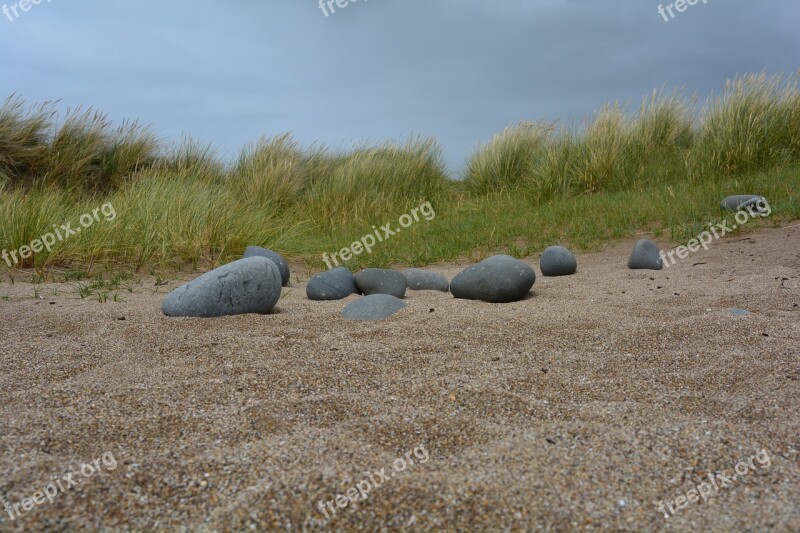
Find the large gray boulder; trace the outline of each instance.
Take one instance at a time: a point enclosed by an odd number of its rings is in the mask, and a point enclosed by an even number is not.
[[[271,260],[276,264],[280,271],[282,280],[282,286],[288,286],[290,279],[290,270],[287,262],[281,255],[276,252],[257,246],[248,246],[245,251],[243,258],[260,256],[261,257],[265,257]]]
[[[333,269],[319,274],[312,277],[308,282],[306,290],[308,298],[312,300],[322,301],[327,300],[339,300],[347,297],[352,294],[359,294],[359,290],[355,283],[355,279],[351,271],[345,267],[338,267]]]
[[[360,320],[365,321],[378,320],[392,315],[408,305],[400,299],[387,294],[374,294],[360,298],[344,307],[342,313],[344,318],[350,320]]]
[[[756,195],[734,195],[726,197],[722,200],[721,205],[722,208],[732,211],[738,211],[751,206],[754,212],[762,211],[766,211],[767,201],[765,197]]]
[[[253,313],[266,314],[272,311],[280,298],[282,285],[280,272],[275,263],[264,257],[252,257],[235,261],[208,272],[170,292],[163,301],[162,310],[165,315],[175,317],[215,317]]]
[[[408,289],[413,290],[431,290],[445,292],[449,292],[449,282],[446,277],[438,273],[416,268],[410,268],[403,271],[403,274],[407,281]]]
[[[663,267],[663,263],[659,248],[654,242],[646,239],[641,239],[636,244],[628,261],[628,269],[638,269],[661,270]]]
[[[540,270],[544,276],[560,276],[571,275],[575,273],[577,269],[577,262],[575,256],[566,248],[562,246],[551,246],[544,251],[540,259]]]
[[[450,291],[457,298],[476,300],[481,300],[494,303],[505,303],[521,300],[526,296],[535,282],[536,277],[533,269],[525,263],[507,255],[496,255],[466,269],[453,278],[450,284]]]
[[[359,272],[355,275],[356,284],[359,289],[364,295],[381,294],[388,294],[400,298],[404,298],[407,286],[407,282],[405,276],[400,272],[389,269],[368,268]]]

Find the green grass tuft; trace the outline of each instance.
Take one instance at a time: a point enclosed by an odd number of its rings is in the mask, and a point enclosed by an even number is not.
[[[501,251],[523,257],[556,242],[583,249],[648,230],[674,241],[686,240],[720,216],[719,200],[728,194],[764,193],[775,211],[768,221],[753,222],[752,227],[800,218],[800,202],[794,193],[800,186],[800,95],[797,79],[761,74],[736,78],[699,110],[694,100],[656,90],[633,113],[620,104],[607,105],[578,126],[523,122],[510,126],[470,155],[462,181],[449,179],[440,146],[433,140],[413,137],[406,141],[335,151],[319,146],[303,148],[288,134],[260,140],[245,148],[233,163],[222,162],[212,147],[187,138],[180,144],[164,147],[148,129],[132,121],[115,128],[106,116],[93,110],[68,112],[60,121],[52,103],[31,107],[13,95],[0,108],[0,249],[16,250],[69,221],[75,227],[80,216],[110,201],[117,215],[111,220],[103,220],[16,265],[42,272],[48,268],[87,265],[87,275],[97,263],[118,269],[210,267],[240,256],[247,244],[262,245],[322,267],[322,252],[334,253],[388,222],[397,225],[398,217],[429,201],[437,218],[419,222],[347,263],[348,267],[426,264]],[[111,289],[99,298],[116,298]]]

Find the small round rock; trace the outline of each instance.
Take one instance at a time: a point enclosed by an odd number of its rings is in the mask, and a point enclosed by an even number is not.
[[[446,277],[438,273],[416,268],[410,268],[403,271],[403,274],[407,281],[408,289],[413,290],[430,290],[444,292],[449,292],[449,282]]]
[[[400,272],[395,270],[387,269],[368,268],[359,272],[355,276],[356,285],[364,295],[381,294],[388,294],[400,298],[404,298],[407,286],[407,282],[405,276]]]
[[[387,294],[373,294],[360,298],[344,307],[342,313],[344,318],[350,320],[371,321],[386,318],[394,314],[407,306],[405,302],[398,298]]]
[[[641,239],[636,244],[629,258],[627,265],[629,269],[637,269],[660,270],[663,268],[663,263],[659,248],[654,242],[646,239]]]
[[[544,276],[562,276],[575,274],[577,270],[577,262],[575,257],[570,250],[562,246],[551,246],[544,251],[540,259],[540,267],[541,271]]]
[[[243,258],[254,257],[265,257],[271,260],[276,264],[280,271],[282,280],[282,286],[285,287],[289,285],[290,277],[290,272],[288,264],[284,257],[276,252],[257,246],[248,246],[245,251]]]
[[[307,295],[309,299],[318,301],[335,300],[339,300],[347,297],[352,294],[359,294],[359,290],[355,283],[355,279],[351,271],[345,267],[338,267],[331,270],[315,275],[308,281],[306,289]]]

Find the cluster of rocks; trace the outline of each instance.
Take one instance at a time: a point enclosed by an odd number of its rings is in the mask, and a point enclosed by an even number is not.
[[[500,303],[516,302],[525,298],[536,281],[535,271],[529,265],[508,255],[495,255],[463,270],[450,281],[439,273],[412,268],[401,271],[388,269],[368,268],[355,274],[343,266],[313,276],[307,283],[306,292],[308,298],[315,301],[340,300],[355,294],[364,296],[344,307],[343,317],[354,320],[375,320],[387,317],[408,306],[403,300],[407,290],[424,290],[450,292],[455,298]],[[273,310],[281,295],[281,288],[289,285],[290,273],[287,261],[277,252],[250,245],[241,259],[215,269],[179,287],[166,296],[162,308],[167,316],[212,317],[252,313],[267,314]],[[576,274],[578,261],[569,250],[562,246],[551,246],[544,251],[540,259],[540,268],[543,276],[563,276]],[[656,244],[646,239],[637,242],[628,260],[627,268],[658,270],[663,268],[662,254]],[[767,205],[764,197],[752,195],[740,195],[724,198],[722,208],[736,211],[754,206],[761,211]]]
[[[499,303],[517,301],[525,297],[535,282],[535,272],[528,265],[507,255],[498,255],[465,269],[450,282],[441,274],[420,269],[407,269],[402,272],[389,269],[368,268],[354,275],[348,270],[342,267],[323,272],[311,278],[307,285],[307,297],[312,300],[326,300],[341,299],[354,294],[365,295],[344,308],[343,314],[346,319],[373,320],[386,317],[406,307],[403,301],[407,290],[427,290],[453,293],[453,297]]]
[[[525,263],[507,255],[496,255],[467,268],[457,275],[451,282],[441,274],[425,270],[412,268],[401,271],[388,269],[368,268],[354,274],[345,267],[338,267],[313,276],[307,283],[306,292],[308,299],[317,301],[340,300],[355,294],[364,296],[344,307],[343,315],[348,320],[377,320],[391,315],[408,306],[403,300],[408,290],[450,292],[457,298],[499,303],[513,302],[525,298],[535,282],[536,275],[533,269]],[[162,310],[167,316],[200,317],[213,317],[252,313],[267,314],[273,310],[281,295],[281,288],[289,284],[289,265],[279,253],[252,245],[247,249],[243,258],[213,270],[173,290],[164,300]],[[565,275],[576,271],[576,260],[566,248],[554,247],[560,250],[543,255],[543,264],[549,275]]]
[[[314,275],[307,283],[306,292],[308,299],[317,301],[340,300],[355,294],[364,296],[344,307],[343,315],[348,320],[376,320],[389,316],[408,306],[403,300],[408,290],[450,292],[455,298],[500,303],[519,301],[527,296],[536,281],[536,274],[529,265],[508,255],[495,255],[465,269],[450,281],[441,274],[416,268],[399,271],[388,269],[368,268],[355,274],[343,266]],[[267,314],[272,311],[280,297],[282,287],[289,284],[289,265],[279,253],[252,245],[245,251],[245,257],[204,274],[174,290],[164,300],[162,310],[167,316],[212,317],[251,313]],[[563,247],[557,246],[546,249],[540,263],[544,275],[557,276],[574,274],[577,269],[577,262],[573,254]]]

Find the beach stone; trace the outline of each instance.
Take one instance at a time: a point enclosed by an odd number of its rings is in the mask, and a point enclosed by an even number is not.
[[[577,270],[577,262],[575,256],[566,248],[562,246],[551,246],[544,251],[540,259],[540,270],[544,276],[561,276],[574,274]]]
[[[744,309],[734,308],[729,308],[728,311],[731,314],[735,316],[748,316],[750,313],[750,311]]]
[[[405,277],[402,273],[395,270],[387,269],[368,268],[357,273],[355,276],[356,285],[364,295],[381,294],[388,294],[400,298],[404,298],[407,286],[407,282]]]
[[[762,211],[766,211],[767,202],[765,197],[754,195],[733,195],[725,198],[721,203],[722,208],[732,211],[737,211],[745,209],[749,206],[753,206],[753,211],[758,211],[758,204],[761,203]]]
[[[365,320],[369,321],[382,319],[392,315],[408,305],[397,297],[387,294],[373,294],[360,298],[344,307],[342,313],[344,318],[350,320]]]
[[[331,270],[315,275],[308,281],[306,291],[309,299],[318,301],[329,300],[340,300],[352,294],[359,294],[359,290],[355,283],[355,279],[351,271],[345,267],[338,267]]]
[[[467,268],[454,277],[450,284],[450,291],[456,298],[487,301],[493,303],[504,303],[518,301],[525,297],[535,282],[535,272],[530,266],[508,255],[496,255]]]
[[[276,252],[257,246],[248,246],[246,249],[243,257],[245,258],[257,256],[265,257],[271,260],[276,264],[280,271],[282,280],[282,286],[288,286],[290,279],[290,272],[288,264],[282,256]]]
[[[641,239],[636,244],[628,261],[628,269],[638,269],[661,270],[663,267],[663,263],[658,246],[652,241],[645,239]]]
[[[251,257],[231,262],[204,274],[170,292],[163,301],[162,310],[165,315],[173,317],[215,317],[253,313],[266,314],[272,311],[281,296],[281,274],[275,263],[264,257]]]
[[[408,288],[412,290],[431,290],[445,292],[449,292],[449,282],[446,277],[438,273],[432,272],[426,270],[414,268],[410,268],[403,271],[403,274],[407,282]]]

